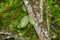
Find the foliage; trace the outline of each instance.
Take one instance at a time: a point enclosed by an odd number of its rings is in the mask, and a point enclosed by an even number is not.
[[[22,0],[2,0],[2,1],[0,1],[0,30],[11,31],[11,32],[14,32],[25,38],[26,40],[37,40],[38,38],[37,38],[37,35],[33,26],[35,22],[34,19],[32,17],[29,17],[27,16],[28,15],[25,6]],[[53,0],[51,0],[48,2],[49,8],[48,10],[49,10],[49,14],[48,15],[49,15],[49,18],[48,18],[49,23],[52,24],[50,26],[53,27],[53,29],[52,28],[50,29],[50,36],[52,40],[53,36],[56,36],[54,39],[56,40],[59,40],[60,37],[60,28],[59,28],[60,27],[60,6],[56,3],[56,1]],[[45,9],[46,8],[45,5],[44,5],[44,10],[43,10],[44,11],[44,23],[46,20],[45,20],[46,19],[45,13],[47,13],[45,12],[47,10]],[[44,4],[47,2],[44,0]],[[56,22],[53,21],[57,20]],[[52,22],[54,22],[53,24]],[[15,40],[15,39],[12,39]],[[53,30],[53,29],[55,29]],[[57,31],[55,32],[55,31]],[[56,32],[58,32],[56,33]],[[55,31],[54,31],[55,30]],[[58,34],[57,34],[58,33]]]
[[[50,34],[51,40],[60,40],[59,37],[60,39],[60,31],[59,26],[60,28],[59,24],[60,26],[60,7],[58,3],[57,5],[57,1],[59,0],[49,0],[48,5],[49,8],[47,9],[49,10],[48,15],[48,19],[50,26]],[[45,17],[46,13],[45,10],[46,12],[46,5],[44,5],[44,19],[46,22],[46,15]],[[46,1],[43,2],[46,4]]]

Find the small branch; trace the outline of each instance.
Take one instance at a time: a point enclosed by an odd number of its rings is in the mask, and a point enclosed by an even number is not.
[[[49,31],[49,27],[50,29],[48,19],[49,11],[48,0],[46,2],[46,19],[48,31]]]
[[[56,28],[55,30],[51,25],[52,32],[53,31],[58,35],[60,34],[56,32]]]
[[[0,31],[0,34],[7,34],[8,36],[7,37],[3,37],[3,39],[10,38],[15,38],[19,40],[26,40],[23,38],[18,34],[10,32]]]
[[[43,22],[43,0],[39,0],[40,2],[40,6],[39,4],[40,10],[41,22]]]
[[[60,19],[57,19],[52,22],[49,24],[54,24],[55,22],[60,21]]]
[[[60,21],[60,19],[56,19],[58,20],[55,20],[48,25],[50,25],[52,30],[58,35],[60,35],[58,32],[57,34],[56,28],[55,30],[53,26],[55,26],[53,24],[58,21]]]
[[[1,31],[0,34],[8,34],[8,35],[12,33],[4,32]]]

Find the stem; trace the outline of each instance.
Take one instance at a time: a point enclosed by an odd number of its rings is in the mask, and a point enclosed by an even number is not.
[[[0,31],[0,34],[7,34],[8,36],[7,37],[3,37],[2,39],[11,38],[17,38],[19,40],[26,40],[23,38],[18,34],[10,32]]]

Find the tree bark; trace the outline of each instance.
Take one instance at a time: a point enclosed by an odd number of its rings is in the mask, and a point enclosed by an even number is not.
[[[35,19],[35,23],[34,27],[36,31],[39,38],[39,40],[50,40],[49,37],[48,32],[48,28],[47,27],[45,28],[43,24],[43,0],[32,0],[33,2],[32,1],[33,4],[31,6],[30,1],[31,0],[23,0],[25,4],[26,8],[28,12],[28,15],[34,18]]]

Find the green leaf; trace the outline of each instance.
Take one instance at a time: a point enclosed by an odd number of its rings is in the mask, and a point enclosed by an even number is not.
[[[35,21],[33,17],[29,17],[29,21],[33,26],[35,23]]]
[[[28,23],[28,16],[24,16],[21,21],[21,27],[26,27],[26,26]]]
[[[26,12],[26,9],[24,5],[22,6],[22,10]]]

